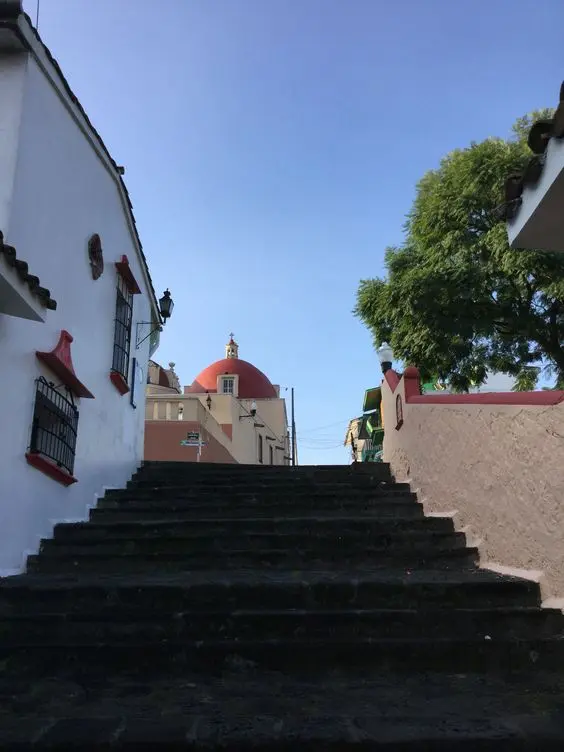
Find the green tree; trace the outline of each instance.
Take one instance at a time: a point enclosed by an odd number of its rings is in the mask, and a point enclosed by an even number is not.
[[[492,138],[446,155],[438,169],[427,173],[418,184],[415,201],[405,226],[406,235],[404,245],[385,250],[386,277],[360,281],[354,313],[372,330],[375,346],[387,340],[400,360],[419,367],[425,380],[437,375],[457,390],[467,390],[471,384],[483,384],[488,369],[516,376],[516,389],[533,389],[542,367],[554,376],[557,385],[564,387],[564,254],[510,250],[504,221],[499,221],[498,207],[502,201],[504,182],[510,174],[520,171],[531,156],[526,141],[529,128],[536,119],[552,116],[552,111],[543,110],[516,121],[511,139]]]

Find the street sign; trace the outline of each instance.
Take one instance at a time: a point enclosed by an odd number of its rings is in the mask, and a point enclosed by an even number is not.
[[[202,440],[201,436],[199,432],[188,432],[186,440],[181,440],[180,443],[181,446],[193,447],[197,447],[198,450],[197,455],[197,462],[201,462],[200,461],[203,446],[207,446],[208,442]]]

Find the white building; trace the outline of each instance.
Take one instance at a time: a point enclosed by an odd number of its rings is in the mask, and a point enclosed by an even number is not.
[[[149,355],[158,345],[158,329],[162,320],[120,168],[114,162],[64,78],[63,74],[15,0],[0,2],[0,320],[1,391],[0,448],[0,575],[21,571],[27,553],[36,552],[40,538],[51,535],[54,524],[62,520],[83,519],[105,487],[122,487],[143,459],[146,378]]]

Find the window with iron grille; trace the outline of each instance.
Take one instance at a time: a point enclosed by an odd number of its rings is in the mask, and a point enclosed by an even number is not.
[[[36,379],[36,393],[30,445],[30,452],[44,456],[72,475],[74,470],[75,453],[79,413],[74,403],[70,392],[68,397],[58,391],[43,377]]]
[[[112,370],[120,374],[127,384],[128,380],[132,324],[133,302],[133,294],[129,289],[123,277],[119,274],[118,278],[114,341]]]

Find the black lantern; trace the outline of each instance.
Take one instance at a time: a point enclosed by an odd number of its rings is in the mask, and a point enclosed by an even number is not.
[[[209,392],[207,396],[206,403],[209,411],[210,409],[211,411],[212,402],[211,395],[210,397]]]
[[[136,324],[136,349],[139,349],[140,345],[155,333],[162,331],[162,327],[159,322],[156,326],[154,321],[149,322],[141,321]],[[171,297],[170,292],[167,288],[158,302],[160,315],[164,324],[171,317],[174,306],[174,302]],[[149,333],[142,337],[143,329],[141,328],[147,326],[151,327]]]
[[[174,302],[171,297],[170,292],[167,288],[163,295],[159,300],[159,306],[161,315],[164,321],[171,317],[174,306]]]

